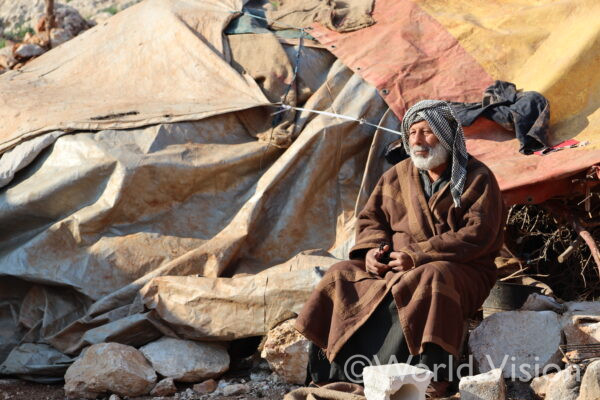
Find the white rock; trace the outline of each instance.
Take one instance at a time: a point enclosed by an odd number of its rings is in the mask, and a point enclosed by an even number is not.
[[[531,382],[530,386],[533,391],[538,398],[544,398],[546,394],[549,384],[551,380],[557,373],[549,373],[551,374],[544,375],[534,378]]]
[[[600,399],[600,360],[593,362],[587,366],[581,382],[580,393],[578,400],[596,400]]]
[[[144,395],[150,392],[156,381],[156,374],[142,354],[133,347],[115,343],[103,343],[90,346],[85,353],[70,366],[65,375],[65,392],[68,397],[83,398],[96,398],[99,394],[110,393],[131,397]]]
[[[482,374],[462,378],[459,383],[460,396],[461,400],[504,400],[506,397],[506,386],[502,374],[502,370],[498,368]]]
[[[261,356],[267,360],[271,369],[283,378],[286,382],[296,384],[304,384],[306,377],[306,371],[308,362],[309,346],[310,342],[299,333],[294,327],[295,318],[284,322],[269,331],[262,351]]]
[[[364,391],[367,400],[414,399],[425,399],[425,392],[430,382],[434,375],[431,371],[415,367],[408,364],[388,364],[390,365],[372,366],[365,367],[363,371]]]
[[[482,374],[497,368],[502,368],[504,377],[527,380],[544,373],[550,368],[561,364],[561,354],[559,348],[562,339],[560,322],[557,314],[550,311],[508,311],[494,314],[484,320],[471,334],[469,341],[469,348]]]
[[[177,392],[177,389],[172,378],[165,378],[157,383],[152,390],[150,394],[154,396],[169,396]]]
[[[121,399],[118,395],[114,394],[113,394],[107,399],[110,400],[121,400]]]
[[[581,380],[581,372],[578,367],[572,366],[574,367],[569,367],[555,374],[550,378],[546,387],[546,391],[545,400],[576,400],[579,395],[579,388]]]
[[[26,59],[38,56],[44,53],[46,51],[42,47],[36,44],[21,44],[16,47],[15,53],[15,57],[22,59]]]
[[[218,377],[229,368],[230,359],[227,351],[220,345],[216,343],[208,343],[164,337],[158,340],[141,347],[140,350],[149,361],[157,372],[163,376],[172,378],[176,381],[187,382],[198,382],[208,378]]]
[[[248,393],[250,389],[248,385],[246,384],[231,384],[227,386],[225,386],[222,390],[222,394],[225,396],[230,396]]]

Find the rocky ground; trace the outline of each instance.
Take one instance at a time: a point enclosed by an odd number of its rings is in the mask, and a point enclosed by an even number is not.
[[[11,0],[0,2],[0,73],[10,69],[19,69],[30,60],[42,54],[52,48],[56,47],[78,35],[93,26],[107,19],[126,8],[141,0],[64,0],[64,2],[55,2],[55,16],[56,22],[49,36],[46,31],[44,13],[44,0]]]
[[[211,393],[200,393],[194,390],[194,384],[183,384],[177,383],[177,391],[174,395],[158,396],[126,397],[133,400],[221,400],[246,399],[250,400],[267,399],[281,399],[284,394],[299,386],[287,384],[281,380],[278,376],[263,370],[259,370],[244,376],[224,378],[217,381],[217,389]],[[29,382],[17,379],[1,379],[0,384],[0,400],[16,400],[20,399],[37,400],[65,400],[65,392],[62,383],[49,385]],[[114,395],[103,397],[112,400],[116,400],[121,397]]]

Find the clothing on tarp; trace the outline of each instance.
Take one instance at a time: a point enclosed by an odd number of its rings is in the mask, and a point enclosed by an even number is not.
[[[435,343],[454,356],[458,355],[462,339],[463,321],[480,307],[496,280],[496,270],[494,259],[502,245],[505,214],[498,186],[491,171],[472,156],[467,165],[467,179],[461,199],[461,207],[455,207],[448,184],[426,201],[421,185],[419,172],[409,159],[396,165],[384,174],[358,217],[356,243],[350,252],[350,260],[337,263],[329,269],[309,298],[296,321],[296,329],[323,350],[331,362],[351,337],[368,319],[389,292],[394,296],[408,350],[415,356],[423,352],[425,343]],[[383,277],[366,272],[363,254],[364,250],[378,247],[383,242],[392,243],[393,250],[408,253],[415,267],[407,271],[391,269]]]
[[[464,103],[453,102],[452,106],[458,118],[463,126],[470,126],[478,117],[482,116],[492,120],[509,130],[514,131],[520,143],[519,151],[524,154],[529,154],[548,147],[547,140],[550,116],[550,108],[548,100],[538,92],[532,91],[519,91],[513,83],[498,80],[493,84],[484,90],[482,102]]]

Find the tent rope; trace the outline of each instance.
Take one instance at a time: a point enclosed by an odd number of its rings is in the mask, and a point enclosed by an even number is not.
[[[292,109],[299,111],[303,111],[313,113],[346,120],[351,121],[357,122],[361,125],[366,125],[392,133],[399,135],[401,135],[401,132],[372,123],[368,121],[363,118],[358,118],[346,115],[330,112],[311,109],[300,107],[293,106],[285,104],[271,104],[271,106],[281,108],[271,115],[275,115],[286,111]]]

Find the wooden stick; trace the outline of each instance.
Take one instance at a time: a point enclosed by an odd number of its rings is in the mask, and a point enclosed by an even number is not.
[[[51,31],[55,24],[54,5],[54,0],[45,0],[45,10],[46,16],[45,27],[47,35],[47,39],[48,47],[52,49],[51,40]]]

